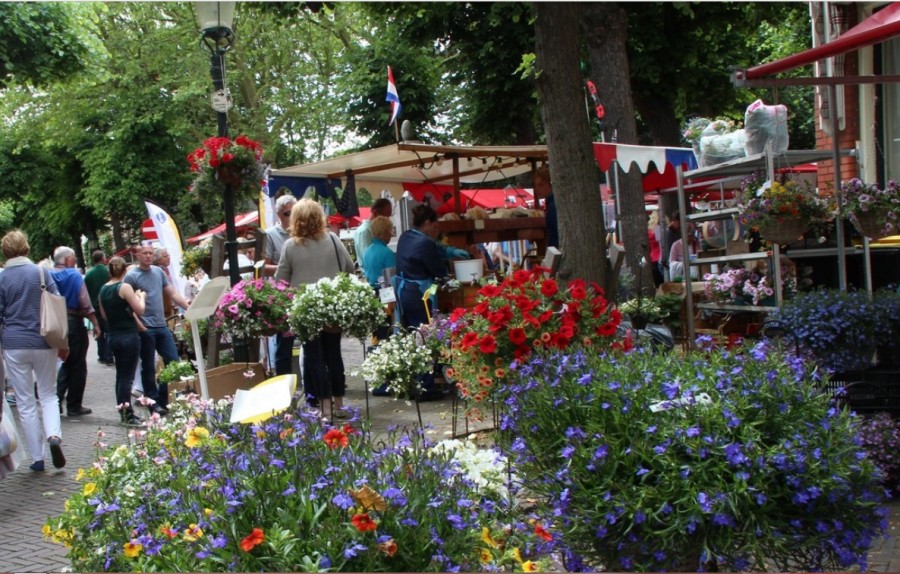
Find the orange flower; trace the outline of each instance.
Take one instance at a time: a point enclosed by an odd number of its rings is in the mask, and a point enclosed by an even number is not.
[[[377,523],[370,517],[368,513],[361,513],[354,516],[351,521],[355,528],[360,532],[365,532],[375,530],[377,527]]]
[[[264,541],[264,533],[262,529],[258,528],[254,528],[250,534],[241,540],[240,547],[246,552],[250,552],[254,547],[260,544]]]
[[[332,449],[339,447],[347,447],[349,443],[347,435],[341,429],[330,429],[323,437],[324,442]]]
[[[397,553],[398,547],[394,539],[390,539],[385,542],[378,544],[378,550],[384,554],[388,557],[392,557]]]
[[[546,541],[552,541],[553,537],[541,524],[536,524],[535,527],[534,532],[537,536]]]

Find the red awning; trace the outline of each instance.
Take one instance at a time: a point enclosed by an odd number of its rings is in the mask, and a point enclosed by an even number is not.
[[[833,41],[786,57],[769,63],[763,64],[747,69],[744,73],[744,79],[750,80],[772,75],[783,72],[843,53],[854,51],[866,46],[882,42],[892,38],[900,34],[900,2],[894,2],[884,8],[849,30]]]
[[[235,216],[235,224],[236,232],[240,233],[249,226],[258,224],[259,219],[258,210],[246,213]],[[223,223],[218,226],[196,236],[187,239],[187,243],[191,244],[195,244],[199,243],[205,239],[219,233],[225,233],[227,224]]]

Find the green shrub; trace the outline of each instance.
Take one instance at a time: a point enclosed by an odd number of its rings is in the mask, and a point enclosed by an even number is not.
[[[865,568],[867,549],[884,528],[883,492],[876,469],[858,444],[855,420],[818,391],[809,367],[803,361],[772,352],[763,345],[736,351],[698,349],[683,357],[636,352],[620,355],[587,356],[578,352],[534,360],[515,369],[515,380],[501,393],[506,407],[497,441],[512,461],[525,489],[541,501],[546,512],[556,517],[556,531],[563,533],[566,566],[628,570],[695,570],[699,567],[750,570],[842,569],[855,563]]]

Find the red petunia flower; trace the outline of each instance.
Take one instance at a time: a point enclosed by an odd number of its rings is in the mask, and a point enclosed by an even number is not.
[[[518,346],[523,345],[527,339],[527,335],[524,329],[520,327],[516,327],[509,329],[508,334],[509,339],[512,344]]]
[[[569,293],[572,299],[579,301],[583,300],[587,296],[587,292],[584,281],[580,279],[575,279],[570,282],[568,287]]]
[[[341,429],[330,429],[325,434],[323,438],[324,442],[332,449],[339,447],[347,447],[349,443],[347,435]]]
[[[479,343],[479,350],[484,354],[491,354],[497,352],[497,346],[496,339],[491,335],[487,335],[481,339]]]
[[[484,297],[491,298],[495,298],[499,296],[502,292],[499,286],[490,284],[484,286],[479,290],[478,294]]]
[[[461,342],[460,347],[464,350],[469,348],[478,343],[480,338],[478,334],[474,331],[470,331],[465,333]]]
[[[241,540],[240,546],[245,552],[249,552],[256,546],[260,544],[264,541],[264,533],[262,529],[258,528],[254,528],[250,534]]]
[[[355,528],[360,532],[374,531],[377,527],[377,523],[370,517],[368,513],[361,513],[354,516],[351,521]]]
[[[545,297],[553,297],[558,291],[558,285],[556,281],[552,279],[547,279],[542,282],[541,287],[541,294]]]

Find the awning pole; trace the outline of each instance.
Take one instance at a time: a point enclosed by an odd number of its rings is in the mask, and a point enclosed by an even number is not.
[[[685,301],[687,320],[686,330],[688,345],[692,347],[694,344],[695,328],[694,317],[694,307],[692,289],[691,263],[689,254],[690,250],[690,244],[688,240],[687,221],[687,204],[685,195],[682,164],[679,163],[676,167],[676,173],[678,192],[679,218],[683,252],[684,274],[683,284],[684,284]]]
[[[459,163],[459,155],[454,155],[452,159],[453,176],[454,198],[455,203],[454,208],[455,213],[460,214],[462,213],[460,186]]]
[[[847,292],[846,256],[844,237],[844,218],[843,201],[841,187],[841,174],[839,128],[837,117],[837,107],[836,103],[837,93],[836,85],[827,85],[829,97],[829,118],[832,124],[832,141],[834,180],[835,195],[837,200],[836,233],[838,264],[838,273],[839,289]]]

